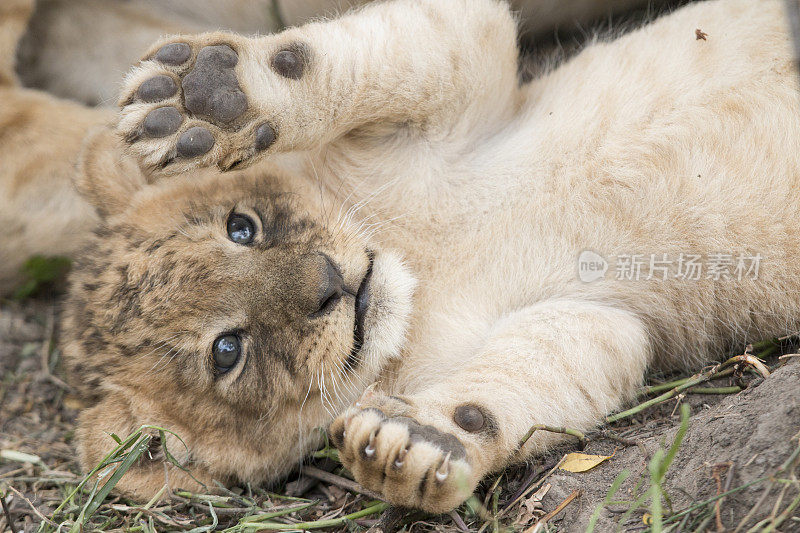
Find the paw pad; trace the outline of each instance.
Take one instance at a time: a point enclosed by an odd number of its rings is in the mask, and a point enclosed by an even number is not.
[[[191,57],[191,47],[185,43],[170,43],[160,48],[153,57],[160,62],[168,65],[177,66],[186,62]]]
[[[185,157],[196,157],[204,154],[211,150],[215,143],[213,135],[206,128],[199,126],[195,126],[184,132],[179,138],[176,146],[178,155]]]
[[[278,142],[279,131],[272,116],[265,116],[252,106],[240,80],[247,80],[247,72],[264,68],[259,64],[250,64],[237,50],[237,44],[222,44],[216,34],[212,38],[200,37],[198,42],[176,42],[165,44],[133,71],[126,94],[121,98],[122,108],[119,128],[125,139],[133,145],[143,164],[167,173],[184,171],[199,165],[215,164],[224,171],[245,166],[257,155],[271,149]],[[292,45],[269,59],[279,74],[291,78],[300,77],[307,64],[305,49],[300,45]],[[237,37],[231,35],[230,42],[237,43]]]
[[[230,123],[244,113],[248,106],[246,97],[240,87],[234,68],[238,61],[238,56],[227,44],[203,47],[198,54],[194,69],[184,77],[182,84],[186,109],[195,115],[209,118],[214,121],[222,123]]]
[[[296,80],[301,78],[304,70],[304,62],[300,50],[286,49],[276,53],[272,60],[272,68],[279,74],[287,78]]]
[[[154,110],[147,114],[143,123],[143,128],[144,132],[148,137],[159,138],[173,133],[177,131],[183,121],[183,117],[176,107],[161,107]]]
[[[455,411],[454,416],[454,420],[457,425],[466,431],[472,433],[478,432],[484,428],[486,424],[485,418],[481,410],[476,406],[467,404],[459,406]]]
[[[176,94],[178,88],[176,83],[171,77],[164,75],[159,75],[145,81],[139,88],[136,93],[138,99],[145,102],[156,102],[170,97]]]
[[[255,134],[255,147],[257,151],[261,151],[270,147],[276,139],[276,135],[274,129],[268,124],[263,124],[257,128]]]

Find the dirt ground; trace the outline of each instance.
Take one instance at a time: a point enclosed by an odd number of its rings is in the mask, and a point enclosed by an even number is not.
[[[487,479],[473,503],[448,516],[432,517],[414,513],[388,511],[333,525],[331,529],[344,531],[371,528],[435,531],[584,531],[596,513],[595,531],[658,531],[649,521],[651,507],[646,498],[638,509],[630,503],[651,487],[648,465],[660,449],[668,449],[679,429],[679,403],[691,405],[688,430],[663,483],[665,531],[745,531],[765,519],[774,518],[755,531],[765,531],[782,517],[777,532],[800,531],[800,484],[797,479],[800,427],[800,357],[778,357],[776,353],[765,360],[773,371],[771,377],[733,376],[716,380],[710,386],[748,385],[737,394],[682,394],[604,429],[608,434],[591,434],[582,453],[614,456],[586,473],[571,473],[554,468],[565,454],[581,450],[578,441],[535,460]],[[0,494],[5,494],[5,511],[0,514],[0,531],[8,528],[9,514],[14,522],[14,531],[35,531],[44,516],[48,518],[81,478],[71,441],[77,406],[61,376],[59,364],[57,300],[45,299],[0,303]],[[293,476],[286,485],[272,488],[280,495],[243,487],[216,501],[216,526],[206,504],[189,495],[177,493],[167,496],[143,516],[140,508],[112,495],[85,529],[112,529],[154,531],[237,528],[240,517],[280,505],[281,495],[289,494],[319,501],[307,509],[285,516],[285,523],[336,518],[370,505],[370,497],[351,487],[336,463],[327,459],[314,461],[311,469]],[[609,503],[600,509],[614,480],[624,469],[631,473]],[[70,516],[60,515],[53,522],[68,522]]]

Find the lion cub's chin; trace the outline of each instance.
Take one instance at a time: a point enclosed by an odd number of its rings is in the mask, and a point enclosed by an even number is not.
[[[399,255],[393,252],[380,251],[374,256],[371,281],[369,287],[369,303],[364,322],[364,343],[359,355],[361,371],[372,379],[376,378],[381,369],[391,359],[399,356],[404,343],[413,307],[413,296],[417,281]]]

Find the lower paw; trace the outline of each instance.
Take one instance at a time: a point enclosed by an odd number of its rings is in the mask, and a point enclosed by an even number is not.
[[[302,47],[292,46],[271,50],[270,46],[236,35],[215,33],[174,39],[160,44],[128,75],[121,100],[122,109],[118,129],[146,167],[166,173],[175,173],[202,166],[218,166],[222,171],[247,165],[258,155],[273,147],[278,137],[277,122],[281,111],[271,112],[281,108],[281,94],[285,97],[291,83],[302,75],[305,62]],[[269,68],[264,70],[262,54],[272,55]],[[273,107],[265,104],[265,100],[275,100]],[[259,102],[252,97],[254,91],[259,93]]]
[[[331,424],[331,440],[339,448],[341,461],[353,474],[356,480],[365,487],[381,494],[388,502],[398,506],[416,508],[435,513],[446,512],[456,507],[471,495],[479,480],[469,462],[467,450],[461,440],[452,434],[429,425],[424,425],[407,415],[401,403],[384,396],[384,401],[378,402],[381,407],[351,408]],[[391,404],[398,404],[399,409],[393,409]]]

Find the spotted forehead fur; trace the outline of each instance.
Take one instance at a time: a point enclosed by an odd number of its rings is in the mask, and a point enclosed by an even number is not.
[[[185,357],[194,357],[208,367],[207,346],[193,347],[185,337],[197,338],[206,329],[214,330],[213,319],[217,314],[233,314],[226,307],[242,306],[242,316],[257,315],[259,306],[271,319],[233,323],[233,329],[250,328],[246,341],[254,359],[270,357],[270,361],[252,360],[250,364],[278,364],[282,369],[270,375],[296,376],[298,368],[296,339],[313,337],[312,328],[294,325],[291,332],[282,331],[290,291],[273,290],[268,279],[280,270],[288,270],[296,260],[329,243],[330,237],[324,227],[314,223],[295,194],[277,189],[263,176],[259,179],[227,178],[222,190],[215,180],[190,186],[157,188],[136,199],[126,214],[107,221],[98,229],[74,276],[69,307],[85,354],[108,354],[104,365],[93,365],[90,379],[75,381],[88,384],[86,397],[96,396],[102,379],[127,364],[132,359],[148,353],[167,353],[179,362]],[[239,209],[255,215],[261,236],[246,252],[252,255],[262,253],[264,265],[254,265],[250,256],[238,258],[226,249],[225,224],[229,215]],[[261,298],[248,310],[248,283],[250,291],[275,292],[276,299]],[[260,373],[254,375],[254,389],[266,391],[271,388]],[[71,368],[77,375],[86,373],[89,366],[78,360]],[[171,198],[167,201],[153,202],[155,194]],[[197,373],[190,371],[189,383],[196,382]],[[233,299],[232,306],[226,306],[228,297]],[[255,274],[247,271],[263,268]]]

